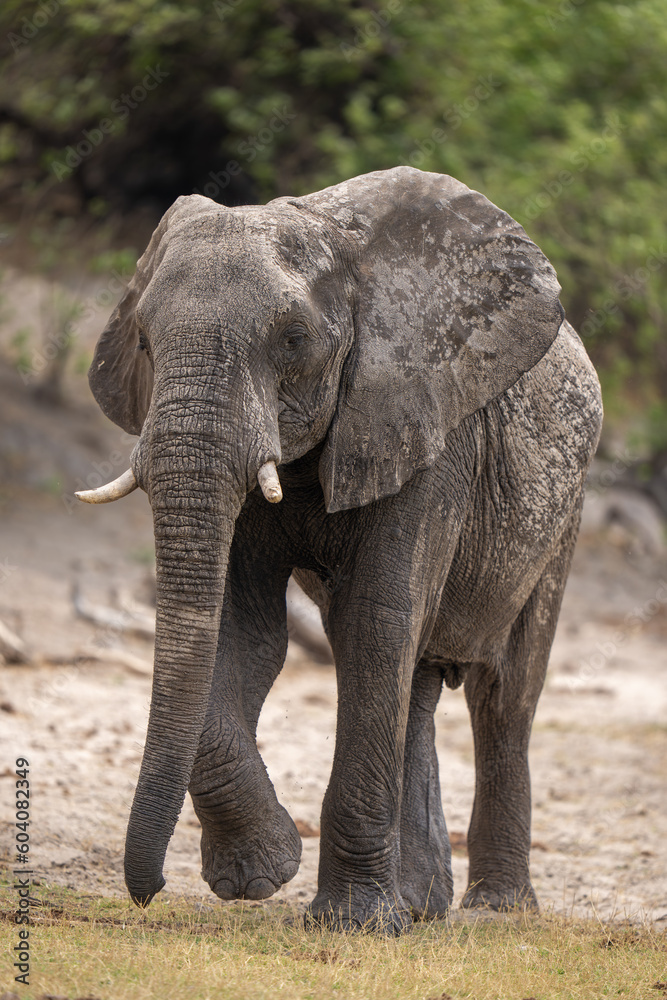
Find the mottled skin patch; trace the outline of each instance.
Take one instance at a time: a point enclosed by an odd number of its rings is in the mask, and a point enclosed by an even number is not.
[[[452,900],[450,852],[440,795],[432,716],[443,684],[465,686],[475,738],[476,796],[469,834],[470,881],[463,905],[536,905],[529,874],[530,816],[528,741],[577,531],[584,478],[599,435],[601,408],[598,381],[575,332],[562,318],[554,269],[515,221],[454,179],[405,167],[370,174],[303,198],[229,210],[198,196],[179,199],[159,225],[128,290],[100,339],[89,379],[104,412],[127,430],[141,434],[131,463],[153,506],[158,573],[158,605],[154,688],[144,760],[128,829],[125,878],[134,900],[145,905],[163,885],[162,862],[187,787],[202,822],[202,874],[221,898],[265,898],[296,873],[302,844],[293,823],[277,801],[254,739],[259,712],[286,652],[285,589],[291,572],[319,605],[336,659],[339,695],[336,755],[323,807],[319,883],[308,920],[340,927],[370,927],[400,934],[414,917],[443,916]],[[284,500],[269,505],[256,486],[257,471],[268,460],[278,464]]]

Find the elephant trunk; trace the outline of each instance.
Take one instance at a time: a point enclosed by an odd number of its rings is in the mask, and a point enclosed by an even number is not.
[[[126,883],[134,902],[145,907],[164,884],[162,869],[166,850],[184,801],[207,709],[218,641],[225,578],[235,519],[242,504],[217,476],[214,483],[203,475],[197,483],[190,481],[181,487],[152,493],[156,544],[157,596],[155,658],[152,698],[144,754],[126,836],[125,871]]]
[[[155,407],[146,441],[142,433],[140,456],[146,456],[133,463],[148,492],[153,512],[156,548],[157,600],[154,679],[145,750],[127,832],[125,862],[126,884],[135,903],[145,907],[164,884],[162,870],[166,851],[185,797],[207,711],[218,642],[225,581],[235,522],[245,497],[248,484],[248,449],[223,433],[223,414],[219,403],[199,397]],[[262,461],[262,454],[255,448],[250,450]],[[264,451],[263,464],[268,458],[274,457]]]

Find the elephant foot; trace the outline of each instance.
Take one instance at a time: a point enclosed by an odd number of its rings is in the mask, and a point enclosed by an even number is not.
[[[401,884],[401,895],[412,910],[413,920],[424,920],[442,919],[446,917],[453,899],[453,880],[451,869],[444,869],[441,863],[429,864],[427,860],[417,857],[408,865],[402,859]]]
[[[434,789],[430,798],[437,798],[438,810],[434,813],[421,814],[422,822],[418,826],[414,820],[420,817],[419,809],[414,807],[403,821],[401,832],[401,871],[400,884],[402,896],[411,907],[414,920],[442,919],[446,917],[453,899],[453,879],[451,863],[451,849],[444,819],[440,807],[439,789]]]
[[[223,740],[218,737],[216,749],[203,755],[191,778],[190,791],[194,807],[202,826],[201,846],[202,862],[202,876],[216,895],[223,899],[264,899],[272,895],[297,873],[302,851],[301,838],[290,816],[277,800],[274,789],[253,740],[240,728]]]
[[[475,880],[471,878],[470,884],[463,897],[461,904],[461,908],[486,908],[496,911],[524,910],[539,913],[539,908],[536,895],[532,886],[529,881],[518,886],[499,885],[491,880],[482,878]]]
[[[409,907],[400,896],[391,897],[387,894],[367,892],[362,894],[358,887],[352,890],[351,886],[351,891],[339,897],[320,891],[307,909],[304,920],[306,929],[310,930],[317,926],[331,930],[356,933],[373,933],[389,937],[396,937],[410,930],[412,923]]]
[[[298,871],[302,848],[301,838],[286,810],[276,802],[276,810],[259,822],[255,820],[250,828],[242,832],[220,825],[203,824],[201,843],[202,863],[202,876],[219,898],[227,900],[236,899],[260,900],[270,897],[284,884],[292,879]]]

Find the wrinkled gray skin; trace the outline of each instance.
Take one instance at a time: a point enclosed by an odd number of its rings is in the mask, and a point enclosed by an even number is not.
[[[335,656],[339,694],[335,759],[322,813],[319,887],[307,919],[340,927],[379,926],[399,934],[414,917],[443,916],[452,900],[450,850],[441,804],[433,715],[442,687],[464,685],[474,733],[477,787],[469,834],[469,884],[463,906],[536,906],[528,865],[530,841],[529,733],[545,672],[578,525],[584,478],[600,433],[601,405],[597,378],[579,339],[562,315],[554,271],[520,226],[480,195],[451,178],[402,167],[361,177],[306,197],[230,209],[199,196],[180,197],[160,222],[125,296],[100,339],[90,375],[92,389],[106,415],[139,437],[132,468],[153,509],[157,562],[157,627],[153,695],[144,757],[127,833],[125,878],[134,901],[145,906],[162,887],[165,852],[188,788],[202,824],[203,876],[221,899],[268,897],[297,872],[302,845],[294,824],[277,800],[254,739],[260,708],[284,660],[287,643],[285,589],[291,572],[320,607]],[[257,470],[270,459],[277,463],[285,499],[270,505],[256,486]]]

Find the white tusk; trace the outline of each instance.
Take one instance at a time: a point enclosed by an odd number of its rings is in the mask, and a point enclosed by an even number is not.
[[[269,502],[274,503],[280,502],[283,497],[282,491],[275,463],[271,461],[264,464],[259,470],[257,474],[257,480],[264,496]]]
[[[129,469],[112,482],[96,489],[75,492],[75,496],[80,500],[87,503],[105,503],[117,500],[127,495],[136,489],[138,485],[132,469]]]

